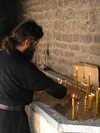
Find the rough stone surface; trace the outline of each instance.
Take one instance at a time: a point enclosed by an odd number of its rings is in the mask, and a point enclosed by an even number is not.
[[[35,62],[38,64],[43,64],[47,66],[53,70],[67,77],[72,78],[74,74],[73,65],[73,63],[77,63],[82,62],[100,66],[100,56],[99,52],[100,46],[100,0],[40,0],[19,0],[17,1],[18,17],[18,22],[20,22],[29,19],[34,19],[37,23],[43,27],[44,35],[44,36],[40,42],[39,46],[34,55],[33,62]]]

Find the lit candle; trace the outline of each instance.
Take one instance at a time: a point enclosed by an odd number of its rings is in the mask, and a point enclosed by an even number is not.
[[[84,116],[86,116],[86,104],[87,96],[85,96],[84,103]]]
[[[88,109],[92,109],[92,105],[94,97],[95,94],[91,93],[92,94],[88,96]]]
[[[92,96],[90,95],[88,95],[88,109],[92,109]]]
[[[88,93],[90,93],[90,77],[91,73],[89,73],[88,80]]]
[[[58,77],[58,83],[60,83],[60,79]]]
[[[61,79],[60,84],[62,84],[62,80]]]
[[[58,79],[58,83],[61,84],[62,84],[62,81],[59,77]]]
[[[96,91],[96,117],[98,114],[98,96],[100,88],[99,87]]]
[[[76,67],[76,92],[78,89],[78,67]]]
[[[94,96],[96,95],[91,92],[91,96],[92,102],[93,104]]]
[[[77,102],[76,114],[76,118],[77,118],[78,110],[79,102]]]
[[[72,120],[74,120],[74,103],[75,105],[74,100],[74,96],[73,94],[72,101]]]

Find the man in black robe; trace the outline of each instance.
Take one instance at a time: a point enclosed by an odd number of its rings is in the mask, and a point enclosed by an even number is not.
[[[74,93],[76,99],[80,99],[81,98],[79,94],[75,92],[73,92],[67,89],[63,86],[57,83],[48,77],[44,74],[33,64],[27,60],[23,54],[23,52],[28,48],[32,48],[33,46],[36,50],[36,46],[39,41],[42,37],[43,35],[42,28],[33,21],[28,21],[26,22],[21,24],[13,30],[12,35],[8,37],[7,37],[3,40],[2,47],[3,51],[0,51],[0,133],[30,133],[29,128],[28,119],[24,109],[26,104],[27,105],[31,103],[33,99],[33,95],[34,91],[40,91],[44,90],[49,94],[56,98],[60,99],[66,96],[72,96]]]

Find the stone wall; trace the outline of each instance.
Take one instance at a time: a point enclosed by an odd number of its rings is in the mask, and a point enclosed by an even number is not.
[[[43,27],[44,35],[44,36],[38,45],[38,47],[34,55],[33,61],[34,61],[38,64],[44,64],[53,70],[63,75],[72,79],[74,74],[73,63],[77,63],[82,62],[100,66],[100,35],[100,0],[18,0],[17,6],[18,8],[18,20],[19,24],[22,20],[33,19],[39,24]]]

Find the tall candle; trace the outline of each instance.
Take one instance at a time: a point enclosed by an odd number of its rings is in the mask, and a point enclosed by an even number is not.
[[[76,114],[76,119],[77,117],[78,111],[79,103],[78,101],[77,103]]]
[[[78,89],[78,67],[76,67],[76,92]]]
[[[87,86],[86,96],[88,96],[88,83]]]
[[[100,88],[99,87],[96,91],[96,117],[98,114],[98,96]]]
[[[90,77],[91,73],[89,73],[88,80],[88,93],[90,93]]]
[[[86,116],[86,104],[87,96],[85,96],[84,103],[84,116]]]
[[[75,105],[74,100],[74,96],[73,94],[72,101],[72,120],[74,120],[74,107]]]
[[[88,109],[92,109],[92,96],[90,95],[88,95]]]
[[[75,89],[75,85],[76,79],[76,75],[74,73],[74,91]]]

